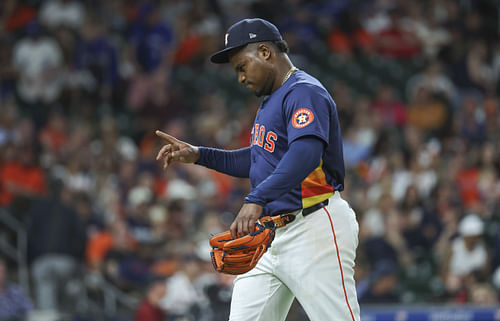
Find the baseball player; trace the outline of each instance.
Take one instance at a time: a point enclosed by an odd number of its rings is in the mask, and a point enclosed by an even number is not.
[[[294,67],[287,54],[288,47],[277,28],[270,22],[260,19],[244,19],[231,26],[225,36],[225,48],[211,56],[212,63],[230,63],[237,74],[238,80],[258,97],[263,97],[254,122],[250,146],[239,150],[224,150],[190,145],[160,131],[155,133],[167,142],[158,152],[157,160],[163,159],[164,169],[173,161],[198,164],[237,177],[250,178],[251,190],[230,228],[233,237],[249,234],[260,217],[286,213],[296,214],[294,221],[277,230],[272,245],[252,270],[235,278],[229,321],[284,321],[295,296],[312,321],[343,320],[360,321],[353,270],[358,239],[358,225],[354,212],[340,194],[344,187],[344,167],[341,132],[335,103],[329,93],[319,81],[305,72]]]

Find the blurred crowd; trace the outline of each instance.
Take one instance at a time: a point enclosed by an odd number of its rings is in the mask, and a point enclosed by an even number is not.
[[[247,146],[258,100],[240,88],[230,67],[209,64],[208,55],[222,47],[225,29],[244,17],[262,17],[276,24],[291,47],[291,57],[297,66],[318,77],[331,92],[337,105],[343,133],[347,174],[344,195],[356,211],[360,227],[356,274],[359,301],[363,304],[444,302],[499,305],[500,275],[500,25],[498,1],[408,0],[333,1],[187,0],[3,0],[0,15],[0,206],[23,224],[28,232],[28,258],[32,291],[20,302],[20,308],[7,310],[12,318],[31,309],[50,310],[74,309],[67,293],[78,293],[71,280],[105,280],[127,294],[142,300],[136,309],[136,320],[222,320],[228,317],[232,278],[212,271],[207,240],[213,234],[228,229],[250,187],[246,180],[231,178],[199,166],[172,165],[166,172],[154,158],[162,142],[153,135],[157,128],[192,144],[231,149]],[[23,291],[17,287],[9,292],[0,268],[0,307]],[[98,296],[98,281],[89,283],[90,295]],[[0,320],[10,317],[2,310]]]

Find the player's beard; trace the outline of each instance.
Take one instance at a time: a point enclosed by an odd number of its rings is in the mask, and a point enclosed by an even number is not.
[[[253,92],[256,97],[260,97],[263,96],[262,89],[261,90],[255,91]]]
[[[250,83],[246,84],[247,89],[257,97],[260,97],[264,95],[263,92],[263,87],[257,88],[254,83]],[[251,85],[251,87],[247,86],[250,85]]]
[[[268,75],[264,84],[264,85],[257,89],[253,91],[254,95],[257,97],[265,96],[269,95],[273,92],[272,87],[273,89],[273,79],[271,74],[268,74]]]

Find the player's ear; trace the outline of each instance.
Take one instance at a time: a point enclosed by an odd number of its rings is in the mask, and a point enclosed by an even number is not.
[[[257,48],[257,52],[259,57],[264,60],[268,60],[271,58],[272,52],[270,47],[264,43],[260,43]]]

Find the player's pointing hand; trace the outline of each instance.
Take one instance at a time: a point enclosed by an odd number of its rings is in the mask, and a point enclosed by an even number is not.
[[[157,155],[156,160],[161,160],[162,158],[164,163],[163,168],[166,169],[170,163],[176,161],[186,163],[192,163],[196,162],[199,158],[200,154],[198,147],[189,144],[179,140],[172,136],[159,130],[156,130],[155,134],[167,142],[162,147]]]

